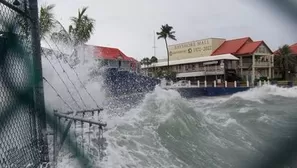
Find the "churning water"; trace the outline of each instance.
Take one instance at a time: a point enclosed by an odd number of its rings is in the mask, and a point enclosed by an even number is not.
[[[290,138],[293,134],[289,131],[296,126],[297,112],[296,104],[297,88],[284,89],[273,86],[265,86],[248,91],[236,94],[232,96],[224,97],[202,97],[198,99],[187,100],[180,97],[178,93],[172,90],[164,90],[157,87],[154,92],[147,94],[141,103],[126,111],[122,109],[110,109],[104,118],[108,124],[108,128],[104,135],[107,141],[106,155],[102,162],[97,163],[103,167],[114,168],[132,168],[183,167],[191,167],[195,168],[200,167],[250,167],[251,163],[265,158],[269,150],[276,150],[281,147],[274,144],[279,140]]]
[[[154,91],[145,95],[137,101],[133,99],[124,101],[116,101],[103,95],[99,96],[102,92],[100,85],[101,78],[94,80],[85,79],[87,88],[91,90],[90,92],[101,102],[105,109],[102,113],[102,118],[107,122],[108,126],[104,133],[106,140],[106,145],[103,152],[103,158],[96,162],[96,166],[104,168],[207,168],[252,167],[251,165],[256,162],[269,159],[269,153],[274,152],[283,147],[276,143],[289,139],[294,136],[293,129],[297,128],[297,109],[296,105],[297,101],[297,88],[282,88],[267,85],[259,88],[255,88],[248,91],[235,94],[231,96],[217,97],[204,97],[193,99],[184,99],[175,90],[166,90],[156,87]],[[59,159],[59,167],[75,167],[78,165],[70,155],[64,150]],[[48,107],[58,106],[58,99],[45,84],[45,92],[51,96],[47,102]],[[45,75],[49,73],[51,67],[45,65]],[[91,136],[96,139],[96,134]],[[62,85],[55,85],[59,88]],[[61,93],[66,97],[66,93]],[[96,148],[96,144],[91,147]],[[56,81],[52,79],[49,81]]]
[[[264,159],[268,151],[276,150],[281,147],[274,144],[278,141],[289,138],[293,135],[291,128],[296,126],[297,108],[295,107],[297,94],[297,88],[284,89],[273,86],[265,86],[248,91],[236,94],[232,96],[224,97],[204,97],[189,100],[181,98],[179,94],[172,90],[164,90],[157,87],[153,93],[147,94],[142,102],[136,107],[124,112],[123,116],[110,117],[108,120],[109,126],[108,130],[105,134],[108,143],[107,152],[107,159],[104,167],[137,167],[150,168],[162,167],[166,168],[171,167],[191,167],[195,168],[200,167],[251,167],[251,163]]]

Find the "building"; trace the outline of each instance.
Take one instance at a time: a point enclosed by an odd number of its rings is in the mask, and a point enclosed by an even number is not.
[[[239,59],[231,54],[222,54],[224,55],[210,56],[205,56],[201,57],[184,59],[180,60],[175,60],[169,61],[170,66],[170,70],[177,72],[176,78],[180,80],[188,80],[193,83],[197,83],[197,81],[212,81],[217,80],[219,84],[223,81],[232,81],[236,80],[236,66]],[[145,70],[148,70],[148,73],[152,75],[154,71],[165,71],[167,68],[167,62],[159,62],[154,64],[154,68],[146,67]]]
[[[207,73],[204,73],[205,69],[210,68],[209,70],[218,72],[218,68],[224,71],[224,79],[231,75],[233,80],[235,80],[234,73],[239,75],[243,79],[251,81],[255,79],[263,76],[271,78],[273,77],[273,59],[272,52],[264,41],[253,41],[249,36],[244,38],[229,40],[213,38],[178,44],[169,46],[169,58],[170,70],[177,72],[177,78],[185,78],[191,80],[199,78],[205,75],[209,76],[208,79],[212,80],[215,77],[211,77]],[[165,70],[167,67],[167,62],[158,62],[147,67],[143,66],[143,70],[149,75],[153,75],[153,72],[157,69]],[[186,73],[191,73],[191,77],[184,74]],[[223,63],[224,69],[220,68]],[[212,60],[211,57],[215,57]],[[238,61],[234,58],[238,58]]]
[[[273,59],[273,53],[269,47],[268,47],[264,41],[254,41],[249,37],[244,38],[236,39],[226,41],[211,54],[212,55],[231,54],[239,58],[239,64],[237,70],[239,70],[238,74],[243,78],[247,80],[253,81],[260,77],[274,78]]]
[[[109,68],[118,68],[122,70],[139,72],[140,70],[140,64],[137,60],[132,57],[129,57],[122,52],[122,51],[117,48],[106,47],[100,46],[92,46],[93,48],[93,55],[102,61],[101,62],[102,66],[105,66]]]

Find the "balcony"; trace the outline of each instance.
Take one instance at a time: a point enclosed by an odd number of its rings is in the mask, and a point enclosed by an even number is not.
[[[255,62],[255,67],[258,68],[268,68],[269,66],[269,62]],[[244,69],[248,69],[252,68],[252,63],[242,63],[242,68]],[[270,66],[273,67],[273,65]]]
[[[209,72],[213,72],[217,71],[217,72],[221,71],[225,71],[223,70],[225,69],[219,66],[210,66],[206,67],[206,69],[203,67],[187,68],[189,69],[184,68],[186,69],[179,69],[175,71],[179,73],[192,72],[205,72],[205,71]]]
[[[252,63],[242,63],[242,67],[243,69],[247,69],[252,67]],[[239,67],[240,67],[240,66],[239,65]]]
[[[269,62],[255,62],[255,67],[266,68],[270,67],[269,66]]]

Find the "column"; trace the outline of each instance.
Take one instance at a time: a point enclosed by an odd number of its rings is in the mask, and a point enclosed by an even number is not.
[[[271,69],[272,65],[271,66],[272,62],[272,56],[273,55],[269,56],[269,70],[268,75],[270,80],[272,76],[271,75],[271,71],[272,67]]]
[[[252,58],[252,78],[251,76],[252,80],[251,78],[252,82],[252,86],[254,86],[255,76],[255,56],[253,53]]]
[[[241,78],[243,75],[243,64],[242,57],[240,57],[240,72]]]

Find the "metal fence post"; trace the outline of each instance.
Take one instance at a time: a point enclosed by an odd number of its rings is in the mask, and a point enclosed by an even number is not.
[[[59,118],[55,115],[57,112],[57,110],[54,110],[54,121],[53,136],[53,168],[56,168],[57,164],[57,156],[58,158],[57,153],[57,136],[58,136],[57,134],[58,130],[57,132],[58,127],[57,129],[58,119],[56,118]]]
[[[47,141],[46,128],[46,119],[44,97],[43,87],[42,72],[41,51],[39,30],[40,30],[39,24],[38,11],[38,5],[37,0],[29,0],[29,9],[31,18],[32,26],[31,30],[32,36],[32,43],[33,57],[34,79],[34,106],[36,114],[38,118],[37,123],[38,121],[38,126],[42,127],[41,128],[41,137],[39,137],[39,141],[41,141],[41,146],[40,146],[42,158],[41,162],[49,162],[48,151]]]

